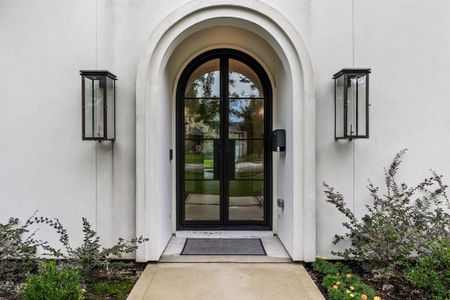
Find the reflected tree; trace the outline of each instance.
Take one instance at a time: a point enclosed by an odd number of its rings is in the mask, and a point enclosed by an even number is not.
[[[196,126],[202,133],[203,131],[201,128],[205,125],[210,128],[218,128],[220,120],[219,110],[220,108],[220,101],[216,100],[209,100],[208,98],[216,97],[213,94],[213,87],[216,75],[215,72],[208,72],[199,77],[195,80],[186,88],[185,97],[190,98],[197,98],[199,99],[185,101],[185,117],[188,122],[192,124],[196,124]]]
[[[230,72],[229,85],[233,88],[231,93],[230,92],[230,97],[235,97],[233,98],[242,97],[259,97],[260,95],[259,91],[254,83],[246,76],[241,73],[235,72]]]
[[[255,137],[262,137],[261,135],[264,131],[264,102],[259,100],[234,100],[232,105],[230,107],[230,111],[231,115],[240,121],[231,124],[233,132],[245,132],[245,139],[251,139]],[[259,143],[248,143],[247,148],[247,153],[262,157],[264,152],[263,145]]]

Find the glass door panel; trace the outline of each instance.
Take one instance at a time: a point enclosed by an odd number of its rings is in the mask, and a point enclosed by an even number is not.
[[[185,98],[220,98],[220,59],[213,59],[202,64],[192,72],[187,82],[187,85],[184,94]]]
[[[256,73],[250,66],[238,60],[233,59],[229,59],[229,76],[229,88],[228,86],[229,93],[229,97],[234,98],[263,98],[264,96],[262,85],[258,75]]]
[[[262,86],[258,76],[253,69],[238,60],[229,59],[229,81],[228,88],[229,92],[228,105],[228,135],[231,154],[229,185],[228,217],[230,221],[264,221],[264,175],[265,171],[264,122],[264,102]]]
[[[181,150],[178,154],[181,164],[177,171],[181,180],[181,225],[186,226],[219,226],[254,225],[267,226],[269,209],[267,193],[267,172],[270,162],[265,139],[268,123],[266,116],[266,96],[259,75],[247,64],[226,55],[221,55],[205,62],[204,60],[191,67],[184,80],[184,90],[176,96],[182,101],[177,111],[182,119],[178,119],[181,136],[178,144]]]
[[[204,63],[194,70],[188,79],[184,95],[184,217],[184,221],[221,221],[221,183],[219,179],[218,142],[221,136],[220,65],[220,59],[214,59]]]
[[[220,138],[220,99],[188,98],[185,99],[184,114],[185,139],[205,139],[209,138],[218,139]]]
[[[198,220],[213,220],[220,221],[220,182],[218,179],[217,156],[215,153],[217,142],[219,140],[211,139],[185,139],[185,157],[184,155],[185,166],[184,176],[185,182],[185,195],[184,199],[185,207],[185,220],[189,220],[193,221]]]
[[[260,140],[240,139],[242,140],[230,140],[229,143],[234,152],[231,159],[230,168],[231,173],[229,177],[229,200],[228,204],[229,208],[229,220],[233,220],[260,221],[264,220],[264,213],[265,209],[264,198],[264,177],[265,168],[264,163],[264,141]]]
[[[264,139],[264,101],[260,99],[229,99],[229,139]]]
[[[220,182],[213,180],[185,180],[185,187],[186,194],[185,201],[185,221],[220,221]]]

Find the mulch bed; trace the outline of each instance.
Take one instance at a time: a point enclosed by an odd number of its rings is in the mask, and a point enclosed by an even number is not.
[[[145,268],[146,263],[137,263],[133,261],[116,261],[112,263],[115,271],[107,273],[103,272],[98,272],[94,274],[93,278],[84,285],[85,293],[85,299],[90,300],[98,300],[102,299],[115,300],[119,300],[126,299],[132,288]],[[13,300],[20,299],[14,294],[4,294],[0,293],[0,300]],[[20,282],[14,282],[17,286],[21,285],[27,278],[23,277]],[[37,267],[31,272],[33,273],[37,272]],[[4,279],[0,278],[0,284]]]
[[[363,270],[359,262],[353,261],[340,261],[352,269],[354,273],[358,275],[364,283],[370,285],[383,300],[393,300],[406,299],[423,300],[427,299],[423,291],[412,285],[409,281],[396,279],[386,283],[380,280],[375,278],[369,273]],[[305,267],[311,277],[326,299],[327,291],[321,284],[323,279],[323,275],[315,271],[312,267],[311,263],[305,263]]]

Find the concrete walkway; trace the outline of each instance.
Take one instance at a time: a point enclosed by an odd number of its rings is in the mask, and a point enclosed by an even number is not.
[[[133,300],[144,299],[148,300],[159,299],[208,300],[221,299],[231,299],[235,300],[246,299],[256,299],[260,300],[273,299],[299,299],[303,300],[316,299],[324,299],[320,292],[302,265],[291,263],[160,263],[148,265],[133,289],[128,299]]]

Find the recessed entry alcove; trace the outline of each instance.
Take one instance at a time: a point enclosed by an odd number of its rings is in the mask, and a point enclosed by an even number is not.
[[[253,51],[261,52],[267,62],[273,66],[277,65],[277,57],[264,40],[245,30],[233,27],[212,27],[195,33],[178,46],[172,55],[182,59],[182,74],[178,76],[180,66],[173,67],[172,77],[178,78],[176,89],[176,161],[177,166],[176,175],[176,229],[243,229],[272,230],[273,211],[272,200],[272,153],[270,147],[272,121],[273,87],[264,63]],[[252,44],[251,50],[243,48],[246,43]],[[188,52],[189,56],[182,54],[187,49],[194,49]],[[193,59],[191,52],[198,54]],[[221,46],[217,48],[208,44]]]
[[[284,18],[268,6],[257,1],[248,1],[248,7],[204,1],[202,10],[197,10],[195,5],[187,5],[164,20],[152,35],[139,64],[137,79],[136,127],[137,135],[137,190],[136,223],[137,235],[149,236],[150,240],[137,254],[137,261],[158,260],[172,235],[183,229],[196,230],[214,229],[210,225],[220,225],[218,229],[235,230],[253,230],[248,225],[261,225],[257,230],[263,229],[277,235],[293,260],[312,260],[315,254],[315,165],[314,108],[311,67],[308,54],[297,32],[287,23],[282,31]],[[234,197],[230,194],[232,181],[224,181],[219,185],[231,186],[224,196],[210,191],[214,185],[205,182],[195,183],[201,187],[191,188],[191,194],[180,202],[180,185],[187,186],[180,174],[187,166],[176,165],[184,162],[186,151],[180,153],[180,142],[187,148],[185,139],[177,138],[177,133],[187,130],[186,109],[197,109],[198,105],[177,105],[180,101],[179,80],[190,81],[182,76],[202,76],[207,73],[228,76],[233,68],[245,75],[261,93],[260,101],[267,101],[268,106],[262,105],[257,113],[264,115],[264,128],[261,140],[269,134],[271,129],[281,128],[286,130],[286,153],[273,153],[268,146],[262,148],[266,159],[246,162],[240,166],[258,168],[260,163],[265,187],[255,188],[256,194],[247,195],[244,191],[249,183],[242,183],[239,197]],[[232,138],[215,138],[226,144],[233,140],[233,148],[243,152],[249,151],[247,133],[235,131]],[[193,143],[190,155],[197,153],[213,153],[213,137],[207,151],[202,145],[204,141],[196,141],[193,132],[189,132],[188,142]],[[210,60],[201,61],[190,73],[185,71],[204,54],[221,52]],[[218,93],[216,104],[240,101],[247,104],[248,99],[231,100]],[[218,109],[217,114],[229,118],[230,107]],[[179,219],[185,211],[180,210],[180,205],[190,210],[190,216]],[[215,101],[214,96],[206,100],[190,98],[198,103]],[[217,77],[217,88],[224,89],[226,84]],[[192,163],[190,176],[196,177],[196,164]],[[277,199],[284,199],[284,209],[277,206]],[[245,213],[225,206],[232,203]],[[279,18],[276,23],[262,13],[271,14],[271,18]],[[224,217],[211,203],[225,211]],[[203,210],[202,204],[209,205],[210,210]],[[212,180],[216,177],[206,178],[202,174],[202,180]],[[244,208],[251,201],[253,209]],[[260,211],[255,205],[259,200],[261,205]],[[206,216],[205,211],[214,214],[218,216]],[[189,222],[196,218],[204,222]],[[221,118],[220,124],[229,124]],[[228,134],[230,129],[220,127]],[[251,187],[259,184],[255,179]],[[174,159],[169,159],[170,149]],[[183,154],[183,161],[176,158]],[[191,228],[187,225],[203,225]],[[260,11],[252,10],[259,5]],[[228,168],[226,161],[222,167]],[[271,164],[266,169],[263,164]]]

